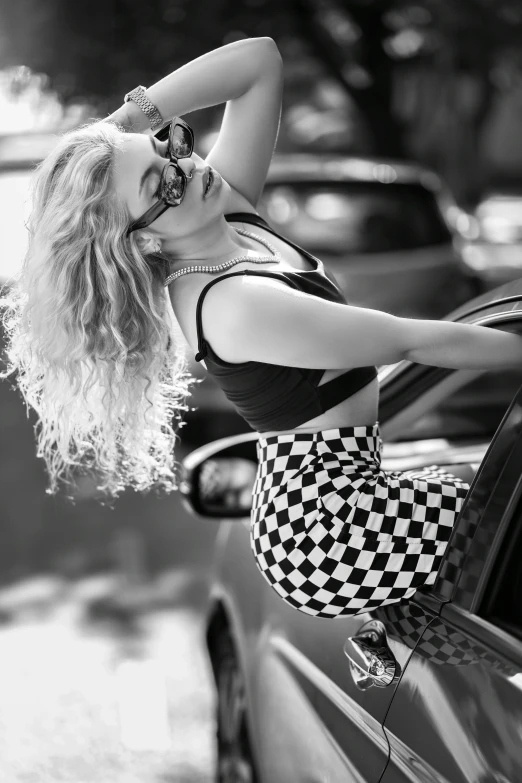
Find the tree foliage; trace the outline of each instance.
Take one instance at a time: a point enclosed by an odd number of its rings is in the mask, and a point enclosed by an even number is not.
[[[35,71],[47,74],[52,87],[58,91],[65,101],[85,99],[112,106],[134,85],[152,83],[177,67],[228,40],[245,35],[268,35],[284,30],[284,15],[272,0],[248,0],[242,5],[223,0],[99,0],[15,0],[0,0],[0,67],[24,65]]]
[[[446,173],[463,200],[474,200],[482,186],[481,171],[477,164],[480,135],[497,94],[520,85],[522,69],[522,3],[518,0],[369,0],[295,0],[300,11],[303,33],[331,72],[350,94],[367,122],[376,150],[384,154],[420,158]]]
[[[271,35],[281,47],[289,72],[296,69],[291,60],[297,47],[290,45],[300,39],[328,70],[357,108],[373,151],[384,155],[416,157],[441,169],[462,170],[460,189],[477,190],[481,183],[474,182],[478,140],[497,93],[518,86],[522,69],[522,0],[275,0],[74,0],[0,0],[0,68],[20,64],[45,75],[66,103],[83,99],[99,107],[100,113],[113,110],[128,90],[138,84],[150,84],[194,57],[239,37]],[[316,87],[317,73],[315,69],[309,80],[310,89]],[[295,86],[287,81],[287,94]]]

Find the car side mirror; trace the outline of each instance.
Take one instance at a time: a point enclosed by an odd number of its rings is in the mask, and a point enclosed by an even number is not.
[[[198,464],[181,482],[180,487],[184,504],[189,510],[203,517],[216,518],[242,518],[249,517],[251,509],[253,488],[257,471],[257,462],[243,457],[235,456],[210,456]]]

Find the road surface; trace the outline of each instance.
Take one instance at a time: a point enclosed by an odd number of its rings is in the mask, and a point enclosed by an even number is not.
[[[208,661],[205,655],[200,615],[189,608],[182,607],[151,611],[142,617],[137,633],[111,621],[85,623],[85,601],[80,599],[81,591],[71,590],[48,606],[18,611],[13,621],[0,626],[0,767],[5,783],[211,783],[214,758],[213,725],[214,690]]]

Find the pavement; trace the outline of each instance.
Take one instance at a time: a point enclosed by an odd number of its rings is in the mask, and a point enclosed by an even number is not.
[[[210,667],[204,648],[201,615],[197,608],[160,601],[145,603],[137,614],[88,612],[90,605],[108,589],[102,578],[66,585],[45,579],[12,588],[0,595],[2,610],[0,633],[0,769],[3,783],[211,783],[215,756],[213,711],[215,695]]]

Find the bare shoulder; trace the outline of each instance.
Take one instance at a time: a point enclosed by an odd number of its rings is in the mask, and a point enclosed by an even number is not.
[[[218,355],[227,362],[245,362],[245,351],[248,351],[248,343],[241,336],[243,331],[249,327],[254,308],[258,310],[257,318],[263,319],[262,312],[267,313],[275,292],[294,290],[290,284],[282,280],[258,274],[246,275],[238,273],[233,276],[222,275],[206,291],[201,310],[201,322],[204,336]]]

